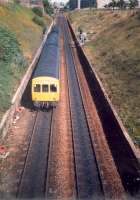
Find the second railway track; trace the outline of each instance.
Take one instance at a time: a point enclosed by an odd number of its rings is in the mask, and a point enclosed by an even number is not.
[[[75,63],[74,63],[72,54],[70,46],[70,38],[66,21],[65,21],[63,17],[61,20],[64,20],[63,32],[64,38],[64,42],[65,46],[64,46],[66,58],[67,72],[68,76],[69,90],[69,94],[71,113],[72,134],[73,140],[73,149],[74,153],[76,186],[77,196],[78,199],[97,199],[102,197],[103,199],[103,194],[101,182],[99,174],[97,165],[94,151],[90,135],[90,130],[89,130],[87,122],[83,105],[82,99],[75,69]]]

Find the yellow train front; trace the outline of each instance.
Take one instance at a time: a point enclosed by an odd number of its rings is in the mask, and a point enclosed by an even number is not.
[[[56,24],[52,29],[43,48],[42,52],[32,77],[32,92],[31,90],[32,96],[32,100],[35,106],[38,107],[47,107],[56,105],[56,104],[59,100],[60,95],[60,91],[59,62],[59,26],[58,28]]]

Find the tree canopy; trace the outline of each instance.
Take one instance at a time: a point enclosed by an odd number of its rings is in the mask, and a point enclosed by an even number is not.
[[[52,15],[53,13],[53,9],[51,3],[50,4],[49,0],[43,0],[43,3],[45,11],[47,14]]]

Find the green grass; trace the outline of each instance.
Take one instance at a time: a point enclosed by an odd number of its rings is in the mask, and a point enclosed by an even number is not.
[[[6,6],[0,6],[0,120],[4,113],[10,106],[12,97],[18,86],[22,77],[26,70],[28,65],[31,61],[36,51],[39,46],[42,39],[42,31],[43,31],[42,27],[33,22],[33,19],[35,15],[30,9],[21,6],[16,4],[10,4]],[[49,26],[51,19],[45,15],[44,20],[47,26]]]
[[[140,146],[140,84],[140,25],[139,14],[134,15],[129,11],[121,11],[117,12],[107,11],[82,11],[80,12],[73,12],[70,14],[70,18],[73,24],[75,31],[77,31],[77,27],[81,27],[84,31],[88,30],[88,38],[90,41],[86,44],[84,48],[89,58],[94,65],[97,72],[104,85],[109,96],[130,135],[136,143]]]

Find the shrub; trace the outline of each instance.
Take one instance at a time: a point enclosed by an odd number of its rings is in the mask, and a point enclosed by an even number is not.
[[[34,7],[33,9],[32,7],[32,11],[37,15],[40,17],[43,17],[43,13],[42,8],[38,7]]]
[[[37,16],[36,16],[33,18],[33,22],[40,26],[44,28],[45,27],[45,23],[43,19],[41,17]]]
[[[25,59],[20,48],[20,45],[16,37],[16,35],[7,28],[3,26],[0,25],[0,117],[1,119],[1,114],[7,109],[8,109],[11,104],[11,101],[10,101],[15,88],[16,87],[19,80],[25,69],[26,65],[27,64]]]
[[[20,48],[20,46],[17,40],[15,35],[10,31],[7,28],[0,26],[0,45],[1,43],[0,48],[0,62],[4,61],[5,62],[9,63],[12,62],[13,59],[17,57],[17,54],[22,54]]]

